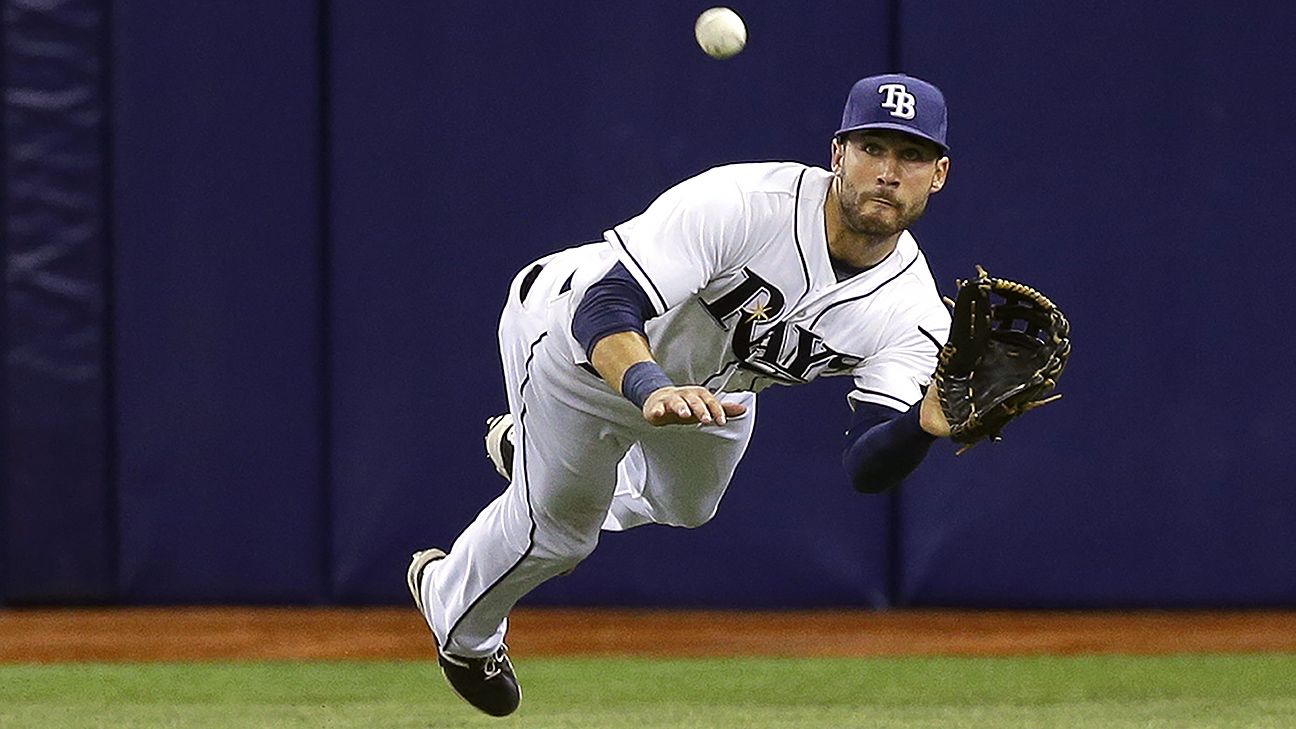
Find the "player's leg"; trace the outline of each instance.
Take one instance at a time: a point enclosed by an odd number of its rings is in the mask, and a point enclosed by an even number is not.
[[[509,610],[520,597],[552,576],[569,570],[592,551],[615,484],[615,468],[629,444],[630,429],[584,414],[603,412],[608,404],[624,406],[624,401],[613,397],[596,379],[573,364],[569,355],[551,341],[543,312],[524,307],[518,282],[525,281],[525,270],[514,282],[499,330],[516,445],[512,484],[458,537],[449,554],[413,581],[422,601],[418,600],[444,655],[480,662],[487,669],[501,664],[488,662],[501,651]],[[481,709],[491,712],[455,685],[462,695]],[[537,289],[549,283],[543,274],[534,282]]]
[[[488,655],[500,645],[507,627],[506,616],[518,599],[549,578],[570,570],[593,551],[615,486],[617,464],[630,444],[628,431],[574,409],[561,384],[543,370],[563,364],[544,354],[543,342],[537,346],[537,360],[551,360],[545,365],[532,360],[530,377],[520,380],[522,399],[514,424],[515,454],[512,483],[461,535],[426,586],[433,629],[445,651],[467,656]]]
[[[676,426],[651,429],[634,445],[619,464],[616,491],[603,526],[604,530],[619,531],[649,523],[688,527],[700,526],[713,516],[750,439],[755,419],[755,394],[725,394],[724,400],[743,403],[748,409],[744,416],[730,419],[725,426],[686,427]]]

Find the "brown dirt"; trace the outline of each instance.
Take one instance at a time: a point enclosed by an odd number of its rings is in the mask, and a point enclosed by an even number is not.
[[[752,612],[518,609],[511,618],[510,645],[514,655],[787,656],[1004,655],[1103,653],[1156,654],[1191,652],[1296,652],[1296,612],[1155,612],[1121,613],[917,611],[873,612],[858,611]],[[411,608],[315,609],[273,608],[133,608],[115,609],[0,610],[0,662],[204,660],[239,659],[429,659],[431,641],[419,616]]]

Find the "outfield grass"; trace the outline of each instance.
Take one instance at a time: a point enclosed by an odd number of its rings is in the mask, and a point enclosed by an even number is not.
[[[738,727],[742,729],[856,727],[993,727],[997,729],[1056,727],[1296,727],[1296,655],[1269,654],[1226,656],[1026,658],[774,659],[651,660],[647,659],[520,659],[518,666],[525,693],[519,713],[503,721],[480,715],[453,696],[431,664],[410,662],[0,665],[0,727],[55,729],[91,727],[172,728],[215,727],[490,727],[637,729]]]

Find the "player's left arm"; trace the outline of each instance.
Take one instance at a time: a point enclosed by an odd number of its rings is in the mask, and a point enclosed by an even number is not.
[[[924,421],[929,397],[925,397],[906,411],[901,412],[884,405],[866,402],[856,404],[852,416],[852,424],[847,433],[847,443],[842,456],[842,462],[856,490],[867,493],[878,493],[886,491],[898,485],[918,467],[937,438],[948,434],[948,426],[943,426],[944,433],[932,432]],[[934,392],[936,388],[929,388],[928,393]]]
[[[856,490],[875,494],[895,487],[917,468],[936,439],[949,436],[950,428],[938,399],[936,388],[928,386],[943,338],[948,335],[949,320],[945,310],[927,306],[925,311],[917,309],[900,314],[911,321],[885,348],[868,358],[855,374],[856,389],[851,393],[852,420],[842,458],[844,466]]]

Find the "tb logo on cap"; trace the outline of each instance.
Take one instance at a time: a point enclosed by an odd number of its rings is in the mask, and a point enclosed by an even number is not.
[[[889,83],[878,86],[878,93],[886,95],[881,103],[881,108],[890,109],[891,116],[908,120],[914,118],[916,114],[916,100],[914,95],[909,93],[904,84],[896,83]]]

